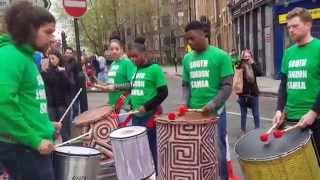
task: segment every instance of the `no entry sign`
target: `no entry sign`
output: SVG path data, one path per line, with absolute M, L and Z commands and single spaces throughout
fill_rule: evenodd
M 79 17 L 85 14 L 85 13 L 87 9 L 87 1 L 85 0 L 63 0 L 63 6 L 66 12 L 71 16 L 75 17 Z

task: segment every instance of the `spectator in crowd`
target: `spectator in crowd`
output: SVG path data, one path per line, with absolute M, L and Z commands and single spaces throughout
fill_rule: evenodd
M 48 106 L 48 113 L 51 121 L 58 122 L 61 118 L 65 112 L 70 102 L 71 96 L 71 89 L 73 82 L 70 77 L 69 77 L 63 64 L 62 54 L 58 51 L 53 49 L 49 53 L 49 65 L 47 69 L 43 69 L 41 73 L 45 84 Z M 63 119 L 63 124 L 61 133 L 63 142 L 69 140 L 71 136 L 71 125 L 70 112 Z
M 79 113 L 88 110 L 88 104 L 86 90 L 86 85 L 85 76 L 83 72 L 81 67 L 80 62 L 77 61 L 75 56 L 74 53 L 73 48 L 69 47 L 67 47 L 65 51 L 65 59 L 64 57 L 65 62 L 65 66 L 67 73 L 71 79 L 73 83 L 73 85 L 71 89 L 71 97 L 73 98 L 82 87 L 82 91 L 80 95 L 75 102 L 72 107 L 71 114 L 71 118 L 74 119 L 77 115 L 78 117 Z
M 260 127 L 259 106 L 259 91 L 256 79 L 256 76 L 260 76 L 261 72 L 259 67 L 257 63 L 256 63 L 250 50 L 246 49 L 241 52 L 241 59 L 237 67 L 235 68 L 241 68 L 243 71 L 243 88 L 242 93 L 238 94 L 239 97 L 238 101 L 240 106 L 241 116 L 241 129 L 243 134 L 246 133 L 247 110 L 249 107 L 252 111 L 252 113 L 254 118 L 254 122 L 255 128 L 259 128 Z

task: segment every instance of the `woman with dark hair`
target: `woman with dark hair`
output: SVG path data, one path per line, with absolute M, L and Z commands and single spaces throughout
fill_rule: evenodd
M 237 67 L 236 66 L 237 69 L 241 68 L 243 71 L 243 89 L 242 93 L 238 94 L 239 96 L 238 102 L 239 102 L 241 114 L 241 126 L 242 134 L 246 134 L 247 109 L 250 108 L 252 111 L 254 122 L 255 128 L 259 128 L 260 126 L 259 104 L 259 91 L 256 79 L 256 76 L 260 76 L 261 72 L 259 67 L 257 63 L 255 62 L 251 51 L 247 49 L 246 49 L 241 52 L 241 59 Z
M 32 6 L 32 4 L 27 2 L 19 2 L 8 9 L 5 16 L 5 21 L 8 34 L 4 34 L 0 36 L 0 87 L 1 91 L 0 100 L 0 160 L 7 169 L 13 180 L 54 180 L 54 173 L 52 165 L 51 153 L 54 149 L 53 143 L 55 134 L 61 125 L 50 122 L 47 110 L 47 103 L 43 80 L 33 59 L 33 55 L 36 50 L 44 51 L 50 44 L 54 37 L 55 26 L 56 22 L 52 14 L 44 8 Z
M 121 89 L 123 86 L 130 85 L 130 82 L 136 70 L 136 68 L 132 61 L 125 56 L 124 55 L 124 50 L 122 44 L 118 38 L 119 37 L 113 37 L 110 41 L 110 47 L 109 45 L 110 53 L 111 57 L 113 61 L 109 69 L 108 74 L 107 85 L 98 85 L 95 87 L 105 90 L 110 93 L 109 94 L 109 100 L 108 104 L 112 106 L 114 106 L 116 111 L 119 112 L 121 107 L 117 107 L 117 103 L 122 95 L 126 92 Z M 123 118 L 119 120 L 121 122 L 125 120 L 125 118 Z
M 48 111 L 50 119 L 54 122 L 58 122 L 66 110 L 71 99 L 71 89 L 73 82 L 69 76 L 63 64 L 63 58 L 61 54 L 58 50 L 52 50 L 48 53 L 49 63 L 49 68 L 41 72 L 42 77 L 44 81 L 46 91 L 48 106 Z M 62 140 L 65 141 L 69 140 L 71 136 L 71 118 L 69 114 L 64 118 L 63 122 L 62 131 L 61 129 Z

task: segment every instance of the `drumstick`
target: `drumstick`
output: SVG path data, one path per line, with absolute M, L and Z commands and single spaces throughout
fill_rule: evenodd
M 135 114 L 139 113 L 139 111 L 130 111 L 126 113 L 122 113 L 117 115 L 118 117 L 123 116 Z
M 297 124 L 296 125 L 289 127 L 283 130 L 278 130 L 273 132 L 273 136 L 276 138 L 280 138 L 285 134 L 299 127 Z
M 139 113 L 139 111 L 130 111 L 126 113 L 117 114 L 115 113 L 111 114 L 111 116 L 114 120 L 115 119 L 122 116 L 131 115 Z
M 68 144 L 78 140 L 82 138 L 91 134 L 92 132 L 92 130 L 90 130 L 90 131 L 86 133 L 74 138 L 64 142 L 60 144 L 55 145 L 55 148 Z
M 59 123 L 63 123 L 62 122 L 67 114 L 74 103 L 80 94 L 82 90 L 82 89 L 81 87 L 71 102 L 66 110 L 61 118 L 60 117 Z
M 203 109 L 188 109 L 188 112 L 203 112 Z
M 273 124 L 273 126 L 265 133 L 269 134 L 276 128 L 278 124 L 277 123 Z
M 268 141 L 269 137 L 269 134 L 277 127 L 277 123 L 274 123 L 276 124 L 272 124 L 274 125 L 265 132 L 260 135 L 260 140 L 264 142 Z

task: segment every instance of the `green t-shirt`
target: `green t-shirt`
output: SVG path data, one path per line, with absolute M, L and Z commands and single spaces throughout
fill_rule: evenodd
M 220 49 L 212 46 L 209 46 L 207 50 L 201 53 L 191 52 L 186 55 L 183 60 L 183 81 L 189 83 L 191 89 L 190 98 L 188 104 L 189 108 L 202 108 L 217 95 L 220 89 L 221 83 L 224 77 L 231 75 L 233 75 L 232 61 L 230 56 L 227 53 Z
M 126 58 L 122 58 L 113 62 L 110 67 L 108 74 L 108 78 L 107 83 L 110 84 L 117 84 L 130 83 L 131 80 L 136 70 L 136 67 L 130 59 Z M 110 92 L 109 95 L 109 103 L 110 105 L 114 106 L 120 97 L 124 92 L 122 91 L 117 91 L 115 92 Z
M 40 144 L 42 139 L 47 139 L 53 141 L 54 133 L 54 128 L 48 116 L 46 96 L 43 81 L 36 65 L 33 59 L 33 54 L 34 50 L 29 46 L 26 45 L 18 47 L 14 45 L 14 44 L 9 36 L 3 35 L 5 36 L 0 36 L 0 113 L 0 141 L 11 143 L 19 143 L 30 147 L 36 150 Z
M 133 110 L 137 110 L 146 103 L 156 96 L 157 92 L 157 88 L 167 85 L 167 82 L 164 74 L 160 66 L 156 64 L 152 64 L 152 65 L 145 67 L 138 68 L 135 76 L 132 83 L 133 83 L 133 87 L 131 91 L 131 102 Z
M 295 45 L 292 46 L 286 50 L 283 59 L 282 71 L 287 77 L 287 97 L 286 110 L 288 114 L 288 119 L 291 120 L 297 121 L 312 108 L 320 89 L 320 39 L 314 39 L 309 43 L 302 47 Z

